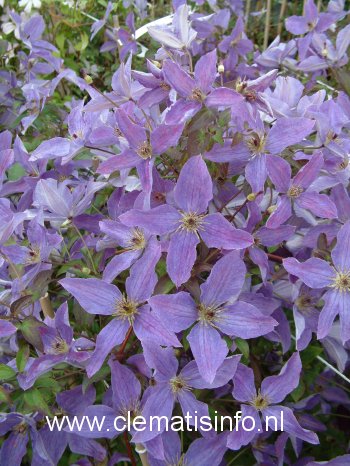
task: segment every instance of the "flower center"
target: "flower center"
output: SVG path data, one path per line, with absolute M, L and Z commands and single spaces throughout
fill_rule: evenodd
M 127 300 L 127 298 L 123 296 L 121 300 L 116 303 L 115 307 L 116 311 L 113 315 L 114 316 L 119 318 L 122 320 L 128 320 L 131 326 L 133 324 L 135 317 L 136 314 L 138 313 L 137 308 L 138 306 L 136 302 Z
M 183 230 L 191 232 L 196 232 L 200 229 L 203 229 L 203 223 L 205 216 L 206 215 L 200 215 L 196 213 L 192 212 L 185 212 L 187 213 L 182 213 L 182 217 L 180 221 L 180 229 Z
M 146 159 L 151 158 L 152 156 L 152 148 L 149 142 L 147 141 L 146 141 L 141 144 L 140 145 L 137 150 L 137 153 L 141 158 Z
M 260 389 L 257 395 L 256 395 L 250 403 L 250 405 L 254 407 L 259 411 L 265 409 L 269 404 L 268 398 L 265 396 L 261 394 Z
M 165 91 L 170 91 L 171 87 L 166 83 L 165 82 L 161 82 L 160 85 L 161 89 L 163 89 Z
M 135 250 L 141 250 L 145 248 L 146 244 L 146 240 L 143 231 L 137 227 L 132 230 L 132 235 L 128 242 L 130 246 L 130 249 Z
M 12 430 L 18 434 L 22 434 L 26 432 L 27 428 L 27 426 L 25 422 L 21 422 L 13 427 Z
M 39 246 L 33 245 L 32 245 L 28 253 L 28 255 L 25 261 L 26 265 L 34 264 L 35 263 L 40 262 L 41 256 L 41 254 Z
M 175 394 L 183 390 L 190 390 L 189 386 L 187 384 L 184 379 L 179 376 L 174 376 L 170 381 L 171 388 L 173 393 Z
M 254 133 L 247 141 L 246 143 L 248 148 L 254 156 L 262 153 L 263 152 L 264 152 L 266 141 L 266 135 L 261 135 Z
M 348 272 L 338 272 L 336 276 L 333 280 L 333 284 L 330 286 L 335 288 L 341 292 L 350 292 L 350 271 L 346 271 Z
M 216 320 L 217 314 L 220 310 L 213 307 L 207 306 L 202 303 L 199 303 L 197 307 L 198 313 L 198 318 L 199 322 L 208 324 L 212 324 Z
M 66 341 L 59 337 L 57 337 L 51 346 L 52 352 L 52 353 L 57 355 L 66 353 L 69 351 L 69 347 Z
M 199 88 L 194 88 L 192 92 L 189 97 L 190 100 L 199 101 L 197 102 L 202 102 L 204 101 L 206 96 L 203 93 Z
M 288 191 L 287 194 L 288 197 L 293 198 L 298 198 L 303 192 L 303 188 L 299 186 L 291 186 Z

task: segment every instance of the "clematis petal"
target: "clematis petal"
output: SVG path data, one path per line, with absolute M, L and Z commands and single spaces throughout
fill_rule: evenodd
M 179 208 L 186 212 L 202 213 L 206 211 L 209 203 L 213 196 L 212 191 L 212 180 L 206 165 L 201 156 L 190 157 L 183 167 L 174 190 L 174 198 Z
M 345 272 L 350 271 L 350 221 L 347 221 L 342 227 L 339 231 L 337 235 L 337 244 L 333 249 L 331 253 L 334 264 L 339 271 Z
M 86 366 L 86 370 L 88 377 L 92 377 L 101 367 L 105 359 L 110 352 L 114 346 L 121 344 L 129 327 L 129 324 L 127 320 L 122 320 L 114 318 L 105 326 L 97 336 L 95 349 L 93 353 Z
M 191 275 L 191 271 L 196 259 L 196 247 L 199 242 L 199 238 L 195 233 L 186 231 L 179 231 L 174 233 L 171 237 L 167 255 L 167 270 L 170 277 L 177 287 L 189 280 Z
M 278 375 L 266 377 L 262 382 L 261 387 L 261 393 L 267 397 L 270 403 L 274 404 L 283 401 L 286 396 L 290 393 L 298 386 L 300 375 L 302 368 L 301 360 L 298 352 L 295 352 L 285 364 Z
M 237 252 L 234 251 L 226 255 L 222 258 L 214 265 L 208 278 L 201 286 L 201 302 L 209 307 L 215 305 L 220 305 L 229 300 L 237 297 L 241 291 L 244 283 L 246 270 L 244 263 Z
M 309 210 L 315 215 L 322 218 L 337 218 L 338 215 L 336 207 L 332 201 L 327 195 L 314 192 L 304 192 L 297 198 L 295 202 L 302 208 Z
M 219 333 L 213 327 L 199 323 L 194 326 L 187 338 L 200 373 L 204 380 L 210 383 L 215 379 L 216 372 L 223 362 L 227 354 L 228 350 L 226 343 L 221 337 Z M 211 350 L 215 347 L 215 351 Z
M 66 290 L 74 296 L 85 311 L 91 314 L 112 315 L 115 311 L 115 303 L 120 300 L 122 296 L 119 290 L 116 286 L 94 278 L 83 279 L 79 278 L 66 278 L 60 281 L 60 283 Z
M 150 233 L 163 235 L 175 230 L 179 221 L 182 218 L 180 214 L 174 207 L 166 205 L 162 205 L 146 211 L 136 209 L 132 209 L 119 216 L 120 221 L 129 226 L 136 226 L 147 229 Z
M 270 406 L 264 409 L 262 413 L 264 419 L 268 424 L 269 428 L 275 431 L 277 426 L 277 430 L 283 430 L 291 435 L 303 440 L 312 444 L 318 444 L 319 442 L 318 438 L 316 434 L 308 430 L 302 428 L 295 417 L 292 410 L 287 407 L 278 405 L 276 406 Z M 267 420 L 267 416 L 272 416 L 272 417 Z
M 283 260 L 283 266 L 290 274 L 294 275 L 302 280 L 305 284 L 311 288 L 323 288 L 330 285 L 332 281 L 335 276 L 335 272 L 333 268 L 325 261 L 318 258 L 311 258 L 306 261 L 302 263 L 294 258 L 288 258 Z
M 166 327 L 172 330 L 176 333 L 189 328 L 196 320 L 198 316 L 198 312 L 196 308 L 196 305 L 189 293 L 179 292 L 179 293 L 168 295 L 157 295 L 150 298 L 149 303 L 153 311 Z
M 203 225 L 204 228 L 200 232 L 201 237 L 208 247 L 220 248 L 230 250 L 239 249 L 243 249 L 252 245 L 253 243 L 253 238 L 249 233 L 239 229 L 236 229 L 221 213 L 213 213 L 205 217 Z
M 258 336 L 265 335 L 273 330 L 278 324 L 272 317 L 263 315 L 257 308 L 250 304 L 238 300 L 237 302 L 231 305 L 227 305 L 222 312 L 221 311 L 215 323 L 216 325 L 224 334 L 231 336 L 237 336 L 245 339 L 250 338 L 254 338 Z
M 266 149 L 272 154 L 279 154 L 287 147 L 300 142 L 313 131 L 315 124 L 313 120 L 307 118 L 301 117 L 290 118 L 286 117 L 280 117 L 272 127 L 269 133 L 266 145 Z

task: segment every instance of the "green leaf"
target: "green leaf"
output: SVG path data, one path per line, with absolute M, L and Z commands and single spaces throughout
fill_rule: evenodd
M 306 350 L 301 353 L 301 358 L 303 365 L 308 365 L 316 359 L 318 355 L 322 354 L 323 350 L 321 347 L 310 345 L 312 346 L 308 346 Z
M 10 181 L 14 181 L 19 179 L 26 174 L 24 168 L 18 163 L 16 163 L 12 165 L 7 171 L 8 180 Z
M 244 340 L 240 338 L 236 338 L 235 341 L 236 344 L 238 348 L 246 359 L 250 358 L 249 357 L 249 345 L 246 340 Z
M 0 364 L 0 380 L 5 381 L 13 378 L 17 375 L 16 374 L 15 370 L 5 364 L 1 363 Z
M 294 401 L 297 402 L 301 399 L 305 392 L 305 385 L 303 381 L 301 379 L 300 382 L 297 388 L 291 392 L 291 395 Z
M 86 376 L 84 377 L 82 385 L 82 388 L 83 394 L 91 384 L 101 380 L 105 380 L 109 375 L 110 374 L 110 370 L 109 366 L 102 366 L 102 368 L 95 374 L 90 378 Z
M 20 348 L 16 356 L 16 364 L 19 372 L 23 372 L 24 370 L 29 357 L 29 347 L 27 344 L 23 344 Z
M 38 411 L 49 415 L 51 414 L 50 409 L 45 400 L 40 392 L 37 388 L 33 388 L 29 390 L 27 390 L 24 394 L 24 400 L 27 406 L 34 411 Z
M 81 41 L 76 44 L 74 48 L 78 51 L 81 52 L 84 50 L 85 50 L 89 43 L 89 39 L 88 35 L 84 32 L 81 32 Z

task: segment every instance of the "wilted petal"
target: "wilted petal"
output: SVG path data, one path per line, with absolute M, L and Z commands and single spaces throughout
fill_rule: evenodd
M 283 265 L 287 272 L 301 279 L 305 284 L 311 288 L 323 288 L 330 285 L 335 276 L 335 272 L 333 268 L 325 261 L 318 258 L 311 258 L 306 261 L 302 263 L 294 258 L 288 258 L 283 260 Z
M 211 177 L 206 165 L 201 156 L 190 157 L 183 167 L 174 190 L 174 197 L 177 204 L 184 212 L 188 212 L 201 213 L 207 210 L 208 205 L 213 196 L 212 191 L 212 182 Z
M 217 371 L 223 362 L 227 354 L 228 350 L 227 344 L 221 337 L 219 333 L 213 327 L 199 323 L 194 326 L 187 338 L 200 373 L 204 380 L 208 381 L 209 383 L 213 382 Z M 214 347 L 216 351 L 212 351 Z
M 203 225 L 204 229 L 200 231 L 201 237 L 208 247 L 220 248 L 229 250 L 238 249 L 243 249 L 253 244 L 253 238 L 249 233 L 239 229 L 237 229 L 219 213 L 214 213 L 205 217 Z

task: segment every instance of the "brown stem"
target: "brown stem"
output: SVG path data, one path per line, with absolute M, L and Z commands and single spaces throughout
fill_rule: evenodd
M 268 258 L 274 261 L 281 263 L 283 263 L 283 260 L 284 258 L 280 256 L 274 254 L 268 253 L 267 254 Z
M 128 434 L 125 430 L 123 433 L 123 437 L 124 439 L 127 452 L 129 458 L 132 466 L 137 466 L 137 463 L 134 456 L 133 451 L 130 444 L 128 437 Z

